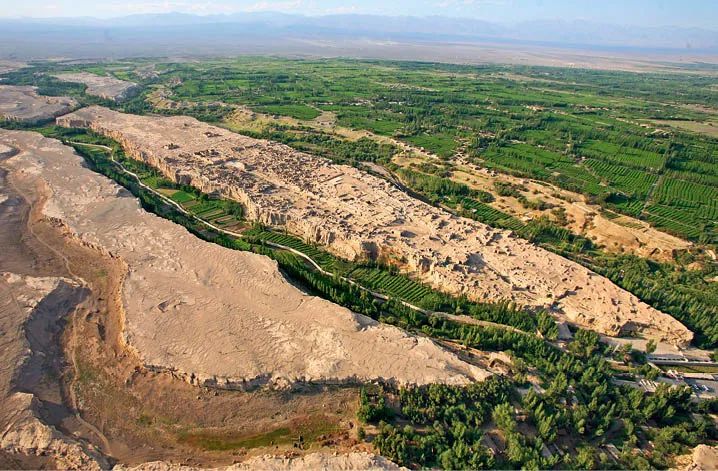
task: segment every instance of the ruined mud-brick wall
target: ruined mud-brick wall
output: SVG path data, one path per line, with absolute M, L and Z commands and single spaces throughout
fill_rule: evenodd
M 449 293 L 464 294 L 475 300 L 511 300 L 522 306 L 548 309 L 559 318 L 610 335 L 618 335 L 626 325 L 634 326 L 644 335 L 679 344 L 689 342 L 693 334 L 676 320 L 652 308 L 604 278 L 577 264 L 515 237 L 508 231 L 498 230 L 472 220 L 457 217 L 410 197 L 389 183 L 352 167 L 336 165 L 325 159 L 302 153 L 280 144 L 249 138 L 184 117 L 167 118 L 132 116 L 92 106 L 57 120 L 60 124 L 84 122 L 95 131 L 118 140 L 131 156 L 158 168 L 171 180 L 236 200 L 246 206 L 248 218 L 273 226 L 283 225 L 288 231 L 325 247 L 332 253 L 348 259 L 392 257 L 436 288 Z

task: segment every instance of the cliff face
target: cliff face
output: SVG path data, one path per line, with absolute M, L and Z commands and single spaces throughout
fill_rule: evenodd
M 383 180 L 351 167 L 333 164 L 328 160 L 299 152 L 281 144 L 248 138 L 186 117 L 145 117 L 123 114 L 99 107 L 89 107 L 57 119 L 59 125 L 88 127 L 120 142 L 130 156 L 158 168 L 173 181 L 190 184 L 206 192 L 213 192 L 245 204 L 248 218 L 269 225 L 286 227 L 288 231 L 324 246 L 330 251 L 346 259 L 387 257 L 396 259 L 438 289 L 480 300 L 508 299 L 525 306 L 547 308 L 558 317 L 608 335 L 636 331 L 645 336 L 678 344 L 688 344 L 693 334 L 676 320 L 652 308 L 604 278 L 579 265 L 515 237 L 510 232 L 498 230 L 472 220 L 457 217 L 412 198 Z
M 62 81 L 78 83 L 86 85 L 86 94 L 93 95 L 105 99 L 112 100 L 118 102 L 126 100 L 136 94 L 139 90 L 138 84 L 132 82 L 121 80 L 111 76 L 103 76 L 85 72 L 79 72 L 77 73 L 66 73 L 55 75 L 55 77 Z
M 42 96 L 37 94 L 36 87 L 25 86 L 0 85 L 0 118 L 11 120 L 33 123 L 48 120 L 68 112 L 72 109 L 77 106 L 76 100 L 68 97 L 58 97 Z
M 401 385 L 438 383 L 463 384 L 484 379 L 489 373 L 464 361 L 425 338 L 410 335 L 397 328 L 385 325 L 319 298 L 305 294 L 285 280 L 274 261 L 264 256 L 228 249 L 200 240 L 180 226 L 142 210 L 137 199 L 128 196 L 117 184 L 85 167 L 82 158 L 58 142 L 33 133 L 0 131 L 0 143 L 23 151 L 5 162 L 9 170 L 33 178 L 31 183 L 47 190 L 47 200 L 42 210 L 44 216 L 64 228 L 65 236 L 121 260 L 128 269 L 122 281 L 125 345 L 133 349 L 148 369 L 166 372 L 196 385 L 242 389 L 260 386 L 289 387 L 298 382 L 349 383 L 380 381 Z
M 46 325 L 39 329 L 38 324 L 52 324 L 82 298 L 82 288 L 72 280 L 58 277 L 35 277 L 0 271 L 0 343 L 3 347 L 0 351 L 0 405 L 0 450 L 12 455 L 33 456 L 49 460 L 49 465 L 58 469 L 76 469 L 99 470 L 107 467 L 107 463 L 97 449 L 64 434 L 41 419 L 45 405 L 33 394 L 25 390 L 32 377 L 42 377 L 38 373 L 42 360 L 47 354 L 35 340 L 39 332 L 46 336 L 50 327 Z M 31 323 L 36 331 L 31 333 Z

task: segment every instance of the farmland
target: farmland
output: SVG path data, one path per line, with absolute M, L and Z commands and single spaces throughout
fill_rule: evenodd
M 651 454 L 651 465 L 662 466 L 674 455 L 696 444 L 710 440 L 709 432 L 690 413 L 703 411 L 686 399 L 690 392 L 683 389 L 659 389 L 653 397 L 613 384 L 611 371 L 603 357 L 612 354 L 599 345 L 596 334 L 580 330 L 565 352 L 545 341 L 555 337 L 555 325 L 544 312 L 533 316 L 502 303 L 469 305 L 462 300 L 455 300 L 453 310 L 517 328 L 509 329 L 498 326 L 468 325 L 417 313 L 391 302 L 380 305 L 350 286 L 336 279 L 309 272 L 292 254 L 245 242 L 243 248 L 272 256 L 292 278 L 328 298 L 378 319 L 443 341 L 459 343 L 471 348 L 492 351 L 511 351 L 517 372 L 504 379 L 501 375 L 467 386 L 432 386 L 428 389 L 411 387 L 392 391 L 379 388 L 370 396 L 363 392 L 358 414 L 359 421 L 373 423 L 386 419 L 374 433 L 374 445 L 380 453 L 404 465 L 430 465 L 453 469 L 465 462 L 476 468 L 519 467 L 526 463 L 543 468 L 584 467 L 575 461 L 577 447 L 597 452 L 603 439 L 616 440 L 630 439 L 642 445 L 652 434 L 664 431 L 671 437 L 684 431 L 671 451 Z M 101 148 L 78 144 L 77 149 L 93 168 L 123 183 L 139 196 L 144 206 L 185 226 L 197 235 L 227 246 L 241 245 L 198 225 L 158 199 L 154 193 L 142 189 L 110 162 L 109 153 Z M 180 441 L 202 449 L 253 448 L 268 443 L 278 445 L 297 432 L 280 427 L 265 435 L 225 435 L 179 430 Z M 408 279 L 379 267 L 353 267 L 356 276 L 381 285 L 387 290 L 415 297 L 431 295 L 426 289 Z M 529 418 L 523 426 L 539 432 L 519 439 L 514 420 L 506 409 L 517 388 L 525 385 L 527 371 L 540 377 L 548 392 L 544 395 L 533 392 L 515 403 Z M 164 192 L 173 190 L 172 196 L 185 201 L 192 195 L 198 213 L 213 212 L 207 198 L 190 188 L 171 188 L 140 163 L 131 169 Z M 483 426 L 499 429 L 511 438 L 511 453 L 504 457 L 490 458 L 484 446 L 473 442 Z M 249 236 L 270 238 L 305 251 L 308 246 L 286 235 L 273 233 L 257 227 L 245 233 Z M 541 443 L 554 444 L 567 450 L 565 457 L 542 457 L 539 453 Z M 385 394 L 394 394 L 400 405 L 398 422 L 383 408 Z M 630 451 L 620 456 L 622 467 L 645 467 L 647 461 L 634 465 L 635 458 Z M 453 455 L 452 449 L 470 445 L 477 450 L 469 455 Z M 639 362 L 629 360 L 634 375 L 644 376 Z M 568 440 L 555 431 L 559 426 L 567 429 L 576 439 Z M 91 143 L 96 137 L 90 134 L 81 138 L 73 132 L 78 142 Z M 311 442 L 316 435 L 308 428 L 302 441 Z M 119 153 L 116 158 L 124 164 L 133 165 Z M 657 451 L 666 446 L 664 440 L 655 442 Z M 50 128 L 43 128 L 45 135 L 60 133 Z M 565 408 L 567 394 L 574 406 Z M 597 407 L 600 413 L 590 415 L 589 410 Z M 608 426 L 614 422 L 620 425 L 614 430 Z M 464 432 L 455 424 L 464 423 Z M 543 336 L 534 335 L 537 329 Z M 634 432 L 639 427 L 645 432 Z M 451 437 L 449 442 L 440 437 Z
M 718 100 L 713 76 L 586 71 L 537 67 L 467 66 L 404 62 L 340 60 L 288 60 L 272 58 L 243 58 L 192 63 L 156 63 L 157 76 L 147 79 L 131 71 L 148 66 L 144 62 L 103 64 L 102 71 L 143 84 L 144 92 L 130 102 L 114 106 L 133 113 L 187 114 L 257 137 L 283 142 L 293 147 L 351 165 L 379 164 L 416 193 L 461 215 L 492 225 L 516 231 L 519 235 L 592 268 L 697 331 L 697 343 L 707 346 L 718 344 L 718 332 L 711 323 L 718 284 L 709 281 L 715 274 L 714 263 L 695 253 L 659 264 L 628 255 L 605 253 L 584 235 L 568 232 L 548 204 L 532 222 L 494 204 L 485 194 L 457 191 L 450 183 L 457 168 L 470 164 L 501 175 L 537 179 L 580 194 L 590 203 L 600 205 L 612 219 L 622 214 L 641 219 L 659 229 L 709 247 L 717 242 L 716 213 L 718 178 L 718 140 L 710 136 L 647 123 L 647 119 L 679 119 L 700 122 L 713 120 L 710 109 Z M 97 102 L 69 85 L 38 76 L 31 68 L 8 74 L 8 82 L 41 85 L 46 92 L 70 93 L 84 103 Z M 173 108 L 155 108 L 145 99 L 150 90 L 161 90 L 178 105 Z M 248 108 L 262 117 L 256 121 L 237 122 L 232 107 Z M 183 193 L 175 194 L 183 206 L 196 204 Z M 524 197 L 520 204 L 541 207 L 541 201 Z M 94 66 L 73 64 L 65 69 L 75 71 Z M 328 122 L 318 122 L 320 111 L 330 117 Z M 65 70 L 63 63 L 52 66 L 52 72 Z M 46 71 L 51 67 L 37 64 L 36 71 Z M 212 218 L 223 213 L 202 212 Z M 693 107 L 691 103 L 704 103 L 707 107 Z
M 162 64 L 162 81 L 181 80 L 183 84 L 171 90 L 175 99 L 205 103 L 221 98 L 223 102 L 246 105 L 257 111 L 309 121 L 322 111 L 335 113 L 339 126 L 397 139 L 449 162 L 459 154 L 478 164 L 502 172 L 544 180 L 578 192 L 618 212 L 646 220 L 664 230 L 694 240 L 716 240 L 712 205 L 705 199 L 686 206 L 686 196 L 676 192 L 677 187 L 702 179 L 704 174 L 718 176 L 718 163 L 715 158 L 718 142 L 711 136 L 645 125 L 643 119 L 709 120 L 711 115 L 681 106 L 693 102 L 717 103 L 718 93 L 704 87 L 716 79 L 662 74 L 638 81 L 636 74 L 613 72 L 591 73 L 543 68 L 513 68 L 510 81 L 499 66 L 471 67 L 412 63 L 338 61 L 288 61 L 269 59 L 242 60 L 205 65 L 200 71 L 190 64 Z M 272 129 L 300 147 L 307 131 L 283 127 Z M 683 211 L 689 206 L 694 227 L 686 227 Z M 551 79 L 551 89 L 543 82 Z

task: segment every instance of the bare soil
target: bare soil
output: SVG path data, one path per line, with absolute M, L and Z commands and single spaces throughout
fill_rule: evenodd
M 358 391 L 349 387 L 308 387 L 301 393 L 217 391 L 196 387 L 168 375 L 144 371 L 135 356 L 123 349 L 120 342 L 121 311 L 119 302 L 120 282 L 125 270 L 121 262 L 70 241 L 41 215 L 43 189 L 35 187 L 30 180 L 20 177 L 6 183 L 7 173 L 0 167 L 0 185 L 8 198 L 0 206 L 0 266 L 3 270 L 32 276 L 59 276 L 85 280 L 88 288 L 85 298 L 71 307 L 65 328 L 56 330 L 44 352 L 49 359 L 41 368 L 42 381 L 33 381 L 33 391 L 43 402 L 43 420 L 67 434 L 94 443 L 115 461 L 135 465 L 150 460 L 163 460 L 205 466 L 233 463 L 246 454 L 297 451 L 292 441 L 270 446 L 259 440 L 255 449 L 231 445 L 239 437 L 254 437 L 284 428 L 315 439 L 305 442 L 304 448 L 315 450 L 323 445 L 342 450 L 358 448 L 352 429 Z M 0 468 L 51 466 L 47 458 L 0 454 Z M 211 435 L 220 444 L 215 451 L 197 441 L 186 440 L 190 433 L 194 436 Z M 81 410 L 81 420 L 76 419 L 73 403 Z M 16 388 L 23 389 L 30 384 L 18 384 Z
M 518 184 L 528 184 L 527 196 L 530 200 L 541 199 L 558 207 L 563 207 L 569 220 L 568 228 L 574 232 L 592 239 L 595 243 L 614 253 L 630 253 L 660 261 L 671 261 L 674 250 L 683 250 L 690 247 L 691 243 L 653 228 L 645 222 L 628 216 L 612 219 L 603 216 L 599 206 L 586 203 L 583 196 L 551 185 L 496 173 L 478 171 L 466 165 L 458 164 L 452 178 L 474 187 L 492 193 L 496 198 L 493 206 L 523 220 L 550 214 L 549 210 L 533 210 L 525 208 L 516 198 L 497 196 L 494 186 L 495 181 L 507 181 Z M 260 132 L 272 124 L 293 127 L 309 127 L 350 140 L 365 138 L 396 146 L 400 151 L 394 159 L 394 164 L 405 165 L 435 160 L 439 158 L 424 150 L 390 137 L 377 135 L 366 130 L 354 130 L 337 125 L 331 113 L 327 112 L 311 121 L 301 121 L 288 117 L 275 117 L 240 107 L 227 119 L 226 126 L 236 132 Z M 718 132 L 718 127 L 714 128 L 709 123 L 705 124 L 689 122 L 703 127 L 693 130 L 699 132 Z M 380 167 L 370 169 L 381 174 Z M 674 122 L 669 122 L 676 126 L 682 126 Z

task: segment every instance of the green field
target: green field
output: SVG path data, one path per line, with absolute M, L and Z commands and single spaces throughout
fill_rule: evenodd
M 385 270 L 375 268 L 363 267 L 358 267 L 351 271 L 348 276 L 365 286 L 382 291 L 388 295 L 398 298 L 418 306 L 422 306 L 426 305 L 425 301 L 432 297 L 434 292 L 429 288 L 424 285 L 413 280 L 404 275 L 393 274 Z
M 184 63 L 158 64 L 163 82 L 180 78 L 183 84 L 171 88 L 175 98 L 203 103 L 219 100 L 248 106 L 262 112 L 309 121 L 323 110 L 335 113 L 338 125 L 397 138 L 449 161 L 460 151 L 477 164 L 503 172 L 545 180 L 584 194 L 610 209 L 644 219 L 665 230 L 690 239 L 718 240 L 714 214 L 709 204 L 687 206 L 690 196 L 679 195 L 667 176 L 681 170 L 681 180 L 715 187 L 718 176 L 718 140 L 714 137 L 673 129 L 668 135 L 645 126 L 645 119 L 709 119 L 707 114 L 680 106 L 690 103 L 718 103 L 718 91 L 708 88 L 716 79 L 699 75 L 639 74 L 528 67 L 485 66 L 477 67 L 420 63 L 341 60 L 288 60 L 264 58 L 242 59 L 196 64 Z M 322 155 L 329 148 L 314 135 L 292 134 L 289 128 L 276 129 L 266 136 Z M 693 224 L 687 228 L 682 214 L 688 207 Z M 707 196 L 700 187 L 687 190 L 695 197 Z M 329 157 L 347 161 L 357 160 L 329 152 Z M 649 208 L 652 204 L 661 206 L 660 215 Z M 206 116 L 206 109 L 198 109 L 198 116 Z
M 324 251 L 319 249 L 315 246 L 306 243 L 295 237 L 279 232 L 267 230 L 260 227 L 256 227 L 244 232 L 244 235 L 253 239 L 270 241 L 291 248 L 307 255 L 326 271 L 336 270 L 336 261 L 334 257 Z
M 315 109 L 308 106 L 299 104 L 297 105 L 285 105 L 269 105 L 258 107 L 258 111 L 270 114 L 293 117 L 294 118 L 302 120 L 310 120 L 315 118 L 321 114 L 320 112 Z

